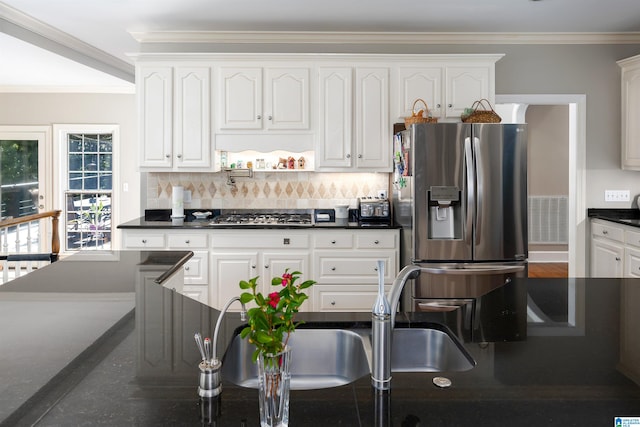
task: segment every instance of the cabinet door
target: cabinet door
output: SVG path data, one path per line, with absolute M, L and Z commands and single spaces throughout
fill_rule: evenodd
M 397 98 L 396 113 L 393 120 L 399 120 L 412 115 L 414 102 L 419 98 L 425 101 L 433 117 L 440 117 L 442 113 L 442 102 L 443 68 L 438 66 L 433 67 L 400 67 L 397 72 L 396 82 Z M 416 104 L 416 112 L 423 108 L 422 103 Z
M 391 172 L 391 158 L 389 120 L 389 68 L 378 68 L 358 67 L 356 71 L 355 106 L 355 114 L 356 164 L 357 168 L 373 169 L 379 171 L 386 171 Z
M 220 121 L 219 125 L 220 129 L 262 129 L 262 68 L 247 68 L 221 67 L 219 72 L 220 80 L 220 84 L 219 88 L 221 103 L 220 110 Z
M 301 282 L 306 280 L 313 279 L 310 269 L 310 256 L 309 252 L 304 251 L 302 252 L 267 252 L 263 253 L 262 260 L 263 271 L 262 278 L 262 291 L 264 295 L 274 291 L 278 291 L 281 289 L 270 286 L 272 278 L 282 276 L 286 269 L 289 269 L 289 272 L 298 271 L 303 274 L 299 280 Z M 312 301 L 308 300 L 301 306 L 301 311 L 311 311 L 312 307 Z M 311 299 L 311 290 L 307 290 L 306 293 Z
M 309 129 L 310 94 L 309 83 L 310 74 L 308 68 L 265 68 L 266 91 L 265 96 L 265 129 Z
M 625 255 L 624 266 L 625 270 L 624 277 L 640 277 L 640 250 L 625 248 Z
M 640 67 L 633 69 L 623 69 L 622 78 L 622 169 L 640 170 L 640 124 L 637 118 L 640 117 Z
M 591 277 L 623 277 L 623 262 L 624 250 L 622 246 L 609 241 L 597 239 L 592 239 L 591 244 Z
M 172 142 L 173 132 L 172 123 L 173 101 L 173 76 L 172 67 L 139 67 L 136 78 L 137 84 L 139 116 L 140 160 L 140 167 L 165 168 L 169 170 L 172 166 Z
M 233 297 L 240 295 L 241 291 L 238 284 L 242 280 L 248 280 L 259 275 L 258 264 L 258 253 L 253 251 L 249 252 L 239 252 L 212 253 L 211 258 L 211 274 L 209 298 L 210 298 L 210 305 L 215 308 L 220 309 L 225 305 L 227 301 Z M 240 311 L 240 306 L 235 304 L 230 307 L 229 311 Z
M 183 67 L 175 69 L 175 109 L 174 168 L 208 168 L 211 164 L 211 144 L 212 146 L 210 127 L 211 118 L 210 103 L 210 71 L 208 67 L 195 67 L 191 68 Z
M 445 114 L 447 118 L 459 118 L 465 108 L 469 108 L 477 100 L 485 98 L 489 100 L 493 106 L 494 100 L 493 92 L 494 93 L 491 75 L 491 68 L 488 66 L 447 66 L 445 70 L 445 78 L 446 84 L 445 95 L 446 103 Z
M 348 168 L 352 166 L 352 145 L 353 135 L 352 131 L 353 97 L 353 72 L 351 67 L 341 67 L 337 68 L 319 68 L 319 133 L 318 156 L 316 160 L 318 168 Z

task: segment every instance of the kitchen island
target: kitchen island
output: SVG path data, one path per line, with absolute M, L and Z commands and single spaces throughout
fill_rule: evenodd
M 0 287 L 0 318 L 3 326 L 0 363 L 0 425 L 88 425 L 185 426 L 212 423 L 219 426 L 258 425 L 257 390 L 240 388 L 224 380 L 222 395 L 215 399 L 200 399 L 197 394 L 199 356 L 192 336 L 197 330 L 210 337 L 219 312 L 152 280 L 179 265 L 190 252 L 173 252 L 169 257 L 143 251 L 120 251 L 103 258 L 76 255 Z M 527 290 L 525 300 L 506 301 L 502 311 L 496 298 L 492 299 L 491 310 L 496 312 L 474 324 L 474 329 L 509 330 L 513 316 L 527 316 L 526 333 L 506 342 L 481 342 L 458 331 L 459 316 L 443 313 L 397 315 L 398 327 L 423 327 L 425 322 L 442 321 L 460 338 L 478 365 L 465 372 L 420 373 L 393 373 L 391 393 L 374 393 L 368 375 L 348 385 L 321 390 L 291 391 L 291 425 L 397 426 L 438 425 L 473 426 L 614 425 L 614 417 L 640 417 L 640 342 L 636 329 L 640 319 L 640 281 L 636 279 L 524 279 L 504 286 Z M 366 313 L 302 313 L 308 327 L 367 328 L 371 317 Z M 241 325 L 238 313 L 229 313 L 224 321 L 220 341 L 225 347 Z M 450 388 L 434 387 L 432 378 L 443 375 L 453 381 Z M 522 294 L 498 288 L 499 296 Z

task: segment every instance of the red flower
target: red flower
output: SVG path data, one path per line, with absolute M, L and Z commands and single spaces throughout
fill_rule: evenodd
M 292 277 L 293 277 L 292 274 L 288 273 L 284 273 L 282 276 L 282 286 L 284 287 L 290 284 Z
M 273 292 L 269 294 L 268 298 L 268 302 L 274 309 L 277 308 L 278 303 L 280 299 L 278 292 Z

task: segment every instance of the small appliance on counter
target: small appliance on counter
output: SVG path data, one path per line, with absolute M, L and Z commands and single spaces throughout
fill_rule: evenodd
M 358 208 L 360 224 L 363 226 L 390 225 L 391 223 L 391 213 L 389 200 L 385 198 L 363 197 L 358 198 Z

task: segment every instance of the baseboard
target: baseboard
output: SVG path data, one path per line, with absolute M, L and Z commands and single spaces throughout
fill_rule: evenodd
M 529 263 L 568 263 L 568 251 L 530 251 L 528 259 Z

